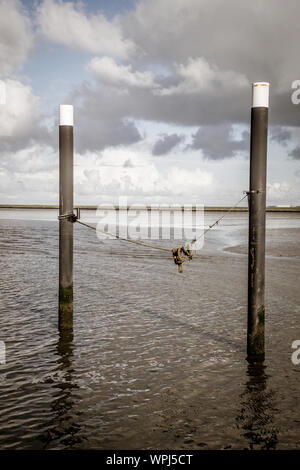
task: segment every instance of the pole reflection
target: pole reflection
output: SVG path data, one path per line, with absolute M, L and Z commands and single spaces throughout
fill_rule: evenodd
M 74 392 L 78 387 L 73 382 L 73 347 L 73 329 L 64 330 L 60 329 L 57 345 L 57 365 L 53 387 L 55 390 L 55 397 L 51 405 L 54 416 L 49 423 L 47 434 L 43 438 L 44 444 L 44 448 L 60 448 L 69 449 L 81 443 L 82 439 L 79 437 L 80 427 L 76 422 L 76 415 L 74 412 L 74 405 L 77 400 Z
M 247 380 L 244 391 L 241 395 L 241 408 L 240 413 L 237 417 L 237 426 L 241 433 L 248 443 L 250 451 L 257 449 L 262 450 L 275 450 L 278 443 L 278 431 L 274 424 L 274 420 L 277 410 L 275 406 L 275 392 L 268 387 L 268 376 L 266 373 L 266 367 L 263 362 L 254 362 L 247 365 Z

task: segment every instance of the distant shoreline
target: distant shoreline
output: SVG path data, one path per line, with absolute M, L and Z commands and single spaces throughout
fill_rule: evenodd
M 98 206 L 90 205 L 75 205 L 74 207 L 84 210 L 97 210 L 99 206 L 103 210 L 116 210 L 120 209 L 124 210 L 128 209 L 139 210 L 148 210 L 152 209 L 169 210 L 195 210 L 197 207 L 189 205 L 183 206 L 178 205 L 172 206 L 167 206 L 165 205 L 161 206 L 157 205 L 149 206 L 136 205 L 121 207 L 123 206 L 111 205 L 102 205 Z M 56 205 L 16 205 L 0 204 L 0 209 L 54 209 L 58 210 L 60 206 Z M 283 207 L 271 206 L 266 207 L 266 212 L 300 212 L 300 206 Z M 228 206 L 204 206 L 204 211 L 216 211 L 220 212 L 227 211 L 231 208 Z M 248 207 L 242 206 L 231 209 L 232 212 L 248 212 Z

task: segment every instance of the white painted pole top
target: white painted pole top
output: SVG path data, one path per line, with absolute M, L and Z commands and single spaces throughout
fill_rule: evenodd
M 269 83 L 267 82 L 254 82 L 252 86 L 252 107 L 264 107 L 268 108 L 269 106 Z
M 73 106 L 71 105 L 67 105 L 63 104 L 65 105 L 60 105 L 59 109 L 60 123 L 58 124 L 63 125 L 73 126 Z

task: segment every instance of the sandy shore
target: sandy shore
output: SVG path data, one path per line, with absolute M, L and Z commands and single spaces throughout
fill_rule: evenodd
M 286 257 L 295 258 L 300 258 L 300 246 L 299 242 L 300 238 L 300 228 L 291 228 L 287 229 L 281 228 L 279 229 L 270 229 L 267 231 L 266 242 L 266 256 Z M 234 246 L 225 248 L 224 251 L 240 254 L 247 254 L 248 247 L 247 244 L 240 244 Z

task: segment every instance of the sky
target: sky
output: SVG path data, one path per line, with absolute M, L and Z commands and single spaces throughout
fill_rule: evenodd
M 300 100 L 291 99 L 300 87 L 299 55 L 298 46 L 300 39 L 300 4 L 298 0 L 271 0 L 150 0 L 94 0 L 74 1 L 52 0 L 0 0 L 0 204 L 58 204 L 58 110 L 60 104 L 72 104 L 74 108 L 74 160 L 75 204 L 116 204 L 122 195 L 130 203 L 230 205 L 239 200 L 249 185 L 249 146 L 252 83 L 256 81 L 270 82 L 267 194 L 268 205 L 300 205 Z

